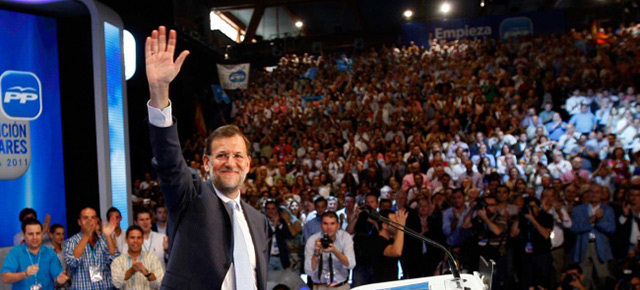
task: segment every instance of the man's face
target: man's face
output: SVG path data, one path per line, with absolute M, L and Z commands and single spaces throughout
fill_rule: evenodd
M 321 225 L 322 231 L 328 235 L 328 236 L 334 238 L 339 226 L 338 220 L 334 217 L 330 216 L 322 217 L 322 221 Z
M 370 207 L 374 210 L 376 210 L 378 207 L 378 201 L 376 197 L 372 195 L 365 197 L 365 205 L 369 206 Z
M 156 209 L 156 218 L 158 222 L 165 222 L 167 221 L 168 211 L 167 213 L 167 208 L 163 206 L 161 206 Z
M 327 210 L 330 211 L 334 211 L 334 213 L 337 209 L 338 204 L 337 200 L 333 199 L 332 200 L 328 200 Z
M 25 228 L 24 235 L 25 243 L 27 244 L 28 248 L 33 249 L 39 248 L 42 242 L 42 228 L 41 226 L 37 224 L 32 224 L 34 225 L 27 225 Z
M 539 213 L 540 209 L 538 205 L 534 202 L 533 201 L 528 204 L 531 209 L 531 214 L 535 217 L 537 217 Z
M 464 206 L 464 195 L 459 191 L 458 191 L 453 194 L 452 199 L 453 206 L 457 208 L 462 206 L 463 204 Z
M 79 226 L 84 230 L 85 230 L 88 225 L 92 225 L 97 226 L 98 224 L 98 218 L 96 213 L 94 209 L 89 208 L 85 208 L 81 213 L 80 218 L 78 221 Z
M 265 212 L 266 216 L 270 219 L 274 218 L 278 216 L 278 213 L 276 205 L 273 203 L 268 203 L 267 205 L 266 203 Z
M 147 213 L 139 213 L 135 221 L 135 224 L 141 227 L 145 233 L 149 233 L 151 230 L 152 223 L 151 216 Z
M 498 189 L 497 187 L 496 195 L 497 199 L 499 202 L 503 202 L 507 201 L 509 195 L 508 188 L 503 187 L 499 187 Z
M 577 157 L 572 160 L 572 168 L 575 170 L 579 170 L 582 166 L 582 159 L 578 157 Z
M 353 209 L 355 204 L 355 198 L 351 196 L 346 196 L 344 200 L 344 207 L 349 210 Z
M 231 194 L 238 191 L 245 179 L 250 167 L 250 158 L 247 154 L 246 146 L 243 138 L 238 135 L 230 137 L 221 137 L 214 139 L 211 145 L 211 155 L 203 157 L 204 162 L 209 164 L 211 168 L 209 174 L 212 181 L 216 188 L 226 194 Z
M 133 252 L 140 252 L 142 247 L 142 245 L 144 242 L 143 233 L 138 230 L 131 230 L 126 238 L 126 242 L 130 251 Z
M 487 197 L 485 200 L 487 205 L 486 207 L 488 215 L 492 216 L 496 211 L 497 202 L 495 198 L 491 197 Z
M 325 201 L 321 201 L 323 202 L 318 202 L 314 204 L 314 206 L 318 216 L 322 215 L 327 209 L 327 202 Z
M 396 196 L 396 202 L 397 204 L 406 205 L 407 203 L 407 193 L 406 193 L 403 191 L 399 191 Z
M 64 240 L 65 231 L 64 228 L 63 228 L 59 227 L 61 228 L 56 228 L 56 230 L 51 234 L 50 235 L 51 240 L 58 244 L 62 244 Z

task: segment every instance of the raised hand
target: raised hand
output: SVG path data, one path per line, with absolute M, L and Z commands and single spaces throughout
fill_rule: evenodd
M 115 230 L 117 227 L 118 223 L 116 218 L 114 217 L 116 216 L 112 216 L 112 218 L 107 222 L 109 223 L 105 222 L 102 228 L 103 234 L 107 237 L 111 237 L 111 235 Z
M 407 211 L 405 209 L 401 209 L 397 211 L 396 214 L 397 223 L 404 226 L 406 223 L 406 222 L 408 215 Z
M 167 40 L 167 32 L 165 26 L 160 26 L 157 30 L 153 30 L 150 36 L 146 38 L 145 47 L 145 58 L 146 72 L 149 85 L 151 98 L 150 105 L 157 108 L 163 109 L 168 106 L 169 96 L 168 90 L 169 84 L 177 75 L 185 59 L 190 51 L 182 51 L 178 57 L 174 60 L 174 56 L 177 36 L 175 30 L 170 30 Z

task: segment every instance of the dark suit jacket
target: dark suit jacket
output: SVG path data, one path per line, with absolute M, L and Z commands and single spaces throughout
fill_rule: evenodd
M 291 233 L 284 219 L 280 217 L 280 225 L 273 231 L 269 225 L 268 229 L 268 233 L 269 237 L 268 246 L 269 251 L 270 251 L 274 238 L 277 243 L 279 251 L 279 255 L 282 267 L 287 269 L 290 265 L 290 252 L 287 241 L 292 238 Z
M 210 182 L 201 180 L 199 176 L 191 174 L 182 155 L 177 130 L 177 123 L 174 118 L 174 124 L 167 128 L 160 128 L 150 125 L 151 144 L 154 156 L 152 162 L 157 171 L 169 215 L 168 232 L 170 249 L 169 260 L 161 289 L 220 289 L 231 264 L 233 256 L 233 233 L 231 224 L 230 211 L 216 195 Z M 251 233 L 256 257 L 256 265 L 257 289 L 266 289 L 267 251 L 267 218 L 243 201 L 241 205 Z

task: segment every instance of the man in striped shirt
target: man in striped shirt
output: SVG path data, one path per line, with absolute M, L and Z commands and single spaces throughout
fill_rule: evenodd
M 158 258 L 151 253 L 142 251 L 142 245 L 144 240 L 143 235 L 143 231 L 141 227 L 133 224 L 126 232 L 126 242 L 128 246 L 128 253 L 123 253 L 118 257 L 114 259 L 111 265 L 112 278 L 113 286 L 119 289 L 159 289 L 164 275 L 164 271 Z

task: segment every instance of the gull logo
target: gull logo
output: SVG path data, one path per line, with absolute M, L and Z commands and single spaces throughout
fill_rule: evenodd
M 5 71 L 0 77 L 0 110 L 8 118 L 14 120 L 21 120 L 25 121 L 34 120 L 38 118 L 42 112 L 42 105 L 41 84 L 39 78 L 33 72 L 17 71 Z

